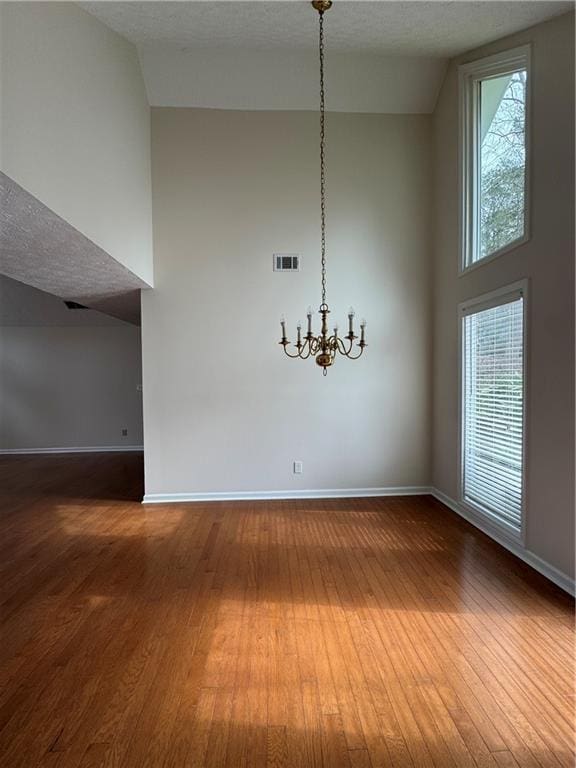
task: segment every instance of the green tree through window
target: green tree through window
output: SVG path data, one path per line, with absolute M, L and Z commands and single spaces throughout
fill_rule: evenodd
M 526 69 L 511 74 L 483 80 L 480 85 L 481 142 L 480 155 L 480 210 L 479 257 L 484 258 L 523 236 L 524 228 L 526 143 L 525 138 L 526 114 Z

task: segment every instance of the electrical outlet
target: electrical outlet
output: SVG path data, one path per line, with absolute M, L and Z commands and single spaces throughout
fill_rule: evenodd
M 294 461 L 293 466 L 293 470 L 294 474 L 302 474 L 303 472 L 303 462 L 301 461 Z
M 127 437 L 128 435 L 128 430 L 127 428 L 123 428 L 121 431 L 122 438 L 123 437 Z

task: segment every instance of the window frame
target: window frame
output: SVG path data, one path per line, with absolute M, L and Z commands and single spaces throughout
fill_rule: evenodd
M 531 239 L 531 94 L 532 90 L 531 45 L 527 44 L 460 65 L 458 69 L 459 87 L 459 176 L 460 194 L 459 239 L 460 243 L 459 266 L 459 275 L 465 274 L 522 245 Z M 473 260 L 478 251 L 479 230 L 478 225 L 479 203 L 479 143 L 478 139 L 479 117 L 479 84 L 483 80 L 512 73 L 520 69 L 526 69 L 525 138 L 524 214 L 524 231 L 522 236 L 484 257 Z
M 471 517 L 479 519 L 512 542 L 519 543 L 524 546 L 526 539 L 526 529 L 529 504 L 527 495 L 529 411 L 528 407 L 529 389 L 528 373 L 529 369 L 529 280 L 525 278 L 506 286 L 460 303 L 458 307 L 458 427 L 458 502 Z M 522 423 L 523 427 L 522 442 L 522 466 L 521 489 L 522 496 L 521 523 L 519 530 L 498 517 L 487 508 L 478 506 L 465 499 L 464 493 L 465 489 L 464 479 L 465 465 L 465 401 L 464 397 L 465 357 L 465 342 L 464 323 L 467 316 L 514 301 L 520 298 L 523 300 L 522 307 L 523 332 L 522 347 L 523 358 L 522 373 Z

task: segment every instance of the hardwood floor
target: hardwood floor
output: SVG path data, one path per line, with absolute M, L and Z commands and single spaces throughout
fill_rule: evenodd
M 571 599 L 429 497 L 283 502 L 253 502 L 141 506 L 141 458 L 136 455 L 89 455 L 0 457 L 0 645 L 0 765 L 4 768 L 92 768 L 96 766 L 228 766 L 235 768 L 319 766 L 380 767 L 574 766 L 573 620 Z

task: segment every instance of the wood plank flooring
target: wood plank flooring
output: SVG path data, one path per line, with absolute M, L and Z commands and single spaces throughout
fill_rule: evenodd
M 283 502 L 253 502 L 141 506 L 141 456 L 133 455 L 89 455 L 0 457 L 0 765 L 4 768 L 184 767 L 289 768 L 316 766 L 358 768 L 440 766 L 444 768 L 574 766 L 573 606 L 567 596 L 429 497 Z

